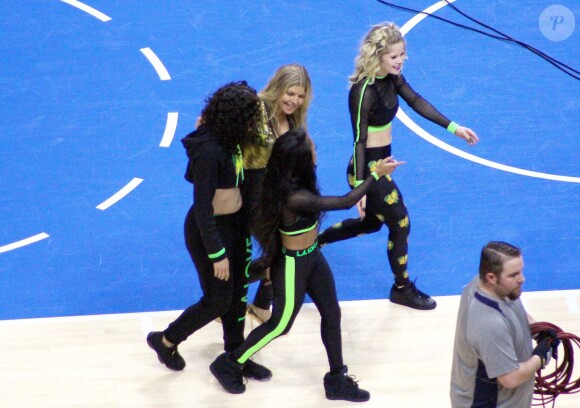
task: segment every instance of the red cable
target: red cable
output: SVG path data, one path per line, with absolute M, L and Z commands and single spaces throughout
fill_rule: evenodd
M 558 359 L 554 358 L 555 366 L 554 372 L 540 369 L 536 373 L 535 378 L 534 401 L 532 405 L 537 406 L 545 406 L 550 403 L 554 406 L 556 397 L 561 394 L 571 394 L 580 392 L 580 376 L 572 381 L 574 358 L 574 346 L 580 348 L 580 337 L 573 334 L 563 332 L 563 330 L 554 324 L 545 322 L 538 322 L 531 325 L 532 335 L 544 330 L 554 330 L 561 342 L 558 348 Z

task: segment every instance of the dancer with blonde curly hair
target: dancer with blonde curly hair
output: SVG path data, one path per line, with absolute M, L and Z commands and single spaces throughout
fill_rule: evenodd
M 410 87 L 402 73 L 404 62 L 407 58 L 405 41 L 399 28 L 394 23 L 386 22 L 374 26 L 363 39 L 359 53 L 355 60 L 355 70 L 350 77 L 349 108 L 354 139 L 353 154 L 347 170 L 348 184 L 354 188 L 360 184 L 373 170 L 378 159 L 391 156 L 392 123 L 399 106 L 399 95 L 414 110 L 422 116 L 446 129 L 451 133 L 463 139 L 470 145 L 476 144 L 479 140 L 475 132 L 448 119 Z M 436 303 L 431 297 L 419 290 L 409 278 L 407 269 L 408 257 L 408 238 L 411 226 L 407 210 L 401 193 L 391 176 L 387 175 L 375 183 L 358 206 L 360 218 L 348 219 L 325 230 L 318 239 L 321 245 L 379 231 L 384 224 L 389 230 L 387 249 L 388 259 L 395 281 L 390 292 L 390 302 L 421 310 L 428 310 L 436 307 Z

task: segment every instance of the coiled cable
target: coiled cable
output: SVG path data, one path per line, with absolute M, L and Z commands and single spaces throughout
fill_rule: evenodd
M 551 403 L 554 406 L 556 398 L 561 394 L 572 394 L 580 392 L 580 376 L 573 380 L 574 362 L 574 347 L 580 348 L 580 337 L 573 334 L 564 332 L 561 328 L 551 323 L 545 322 L 538 322 L 531 325 L 532 336 L 544 330 L 553 330 L 557 333 L 558 339 L 562 342 L 558 348 L 557 358 L 553 356 L 555 367 L 554 371 L 544 370 L 541 369 L 537 371 L 535 376 L 534 399 L 533 406 L 546 406 Z

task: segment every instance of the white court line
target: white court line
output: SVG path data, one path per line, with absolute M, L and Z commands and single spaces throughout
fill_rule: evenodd
M 564 176 L 532 171 L 505 165 L 478 157 L 451 146 L 443 142 L 430 134 L 418 125 L 399 107 L 396 117 L 412 131 L 422 138 L 445 151 L 470 161 L 499 170 L 526 176 L 551 180 L 576 183 L 580 183 L 580 177 Z M 422 11 L 428 14 L 417 14 L 401 27 L 401 33 L 405 35 L 420 22 L 434 12 L 447 5 L 456 1 L 457 0 L 440 1 Z
M 557 175 L 532 171 L 509 166 L 478 157 L 451 146 L 428 133 L 407 116 L 408 115 L 399 108 L 397 115 L 396 115 L 399 120 L 420 137 L 440 148 L 450 153 L 479 164 L 500 170 L 526 176 L 551 180 L 578 183 L 580 183 L 580 177 L 576 177 Z
M 178 121 L 178 112 L 168 112 L 166 126 L 165 131 L 159 146 L 162 147 L 168 147 L 171 145 L 173 138 L 175 134 Z
M 138 186 L 144 179 L 138 178 L 133 178 L 128 184 L 108 199 L 103 202 L 96 207 L 97 209 L 104 210 L 108 208 L 123 198 Z
M 150 62 L 158 74 L 161 80 L 170 80 L 171 78 L 168 72 L 163 64 L 154 52 L 149 48 L 142 48 L 140 50 Z
M 61 0 L 61 1 L 66 3 L 83 11 L 91 15 L 104 22 L 110 21 L 111 19 L 112 18 L 99 11 L 85 4 L 75 0 Z
M 49 235 L 43 232 L 28 238 L 9 244 L 0 247 L 0 253 L 8 252 L 8 251 L 16 249 L 39 241 L 45 239 L 49 237 Z

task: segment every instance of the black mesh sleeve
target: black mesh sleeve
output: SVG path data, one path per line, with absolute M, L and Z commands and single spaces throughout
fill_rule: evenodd
M 354 174 L 356 182 L 364 180 L 365 160 L 365 153 L 368 134 L 368 117 L 371 110 L 375 103 L 375 97 L 373 92 L 365 92 L 368 82 L 366 79 L 364 82 L 360 82 L 353 85 L 349 93 L 349 109 L 354 139 L 354 149 L 353 153 L 354 165 Z
M 413 110 L 425 118 L 445 128 L 447 128 L 451 122 L 449 119 L 442 114 L 433 106 L 412 88 L 407 82 L 403 75 L 399 75 L 395 80 L 395 85 L 398 93 Z
M 323 211 L 328 211 L 348 209 L 352 207 L 364 196 L 375 181 L 375 179 L 371 174 L 364 182 L 343 196 L 321 196 L 306 190 L 299 190 L 291 194 L 288 199 L 286 207 L 290 210 L 296 212 L 307 212 L 311 213 Z

